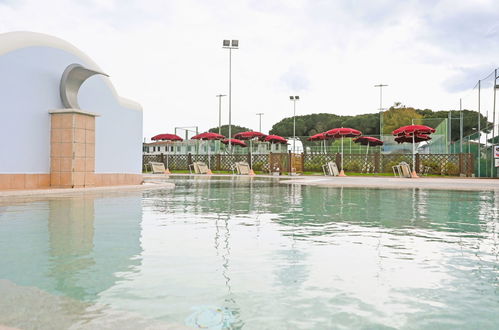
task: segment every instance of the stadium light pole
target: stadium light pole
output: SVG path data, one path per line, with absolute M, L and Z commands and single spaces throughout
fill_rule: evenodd
M 227 95 L 222 94 L 219 94 L 215 96 L 219 98 L 219 127 L 218 134 L 221 134 L 221 98 Z
M 296 153 L 295 145 L 296 139 L 296 101 L 300 100 L 299 96 L 289 96 L 290 100 L 293 101 L 293 153 Z
M 229 90 L 228 94 L 229 98 L 229 138 L 228 136 L 229 141 L 228 145 L 229 147 L 229 151 L 231 151 L 232 150 L 231 143 L 230 139 L 232 138 L 231 133 L 231 54 L 233 49 L 238 49 L 239 40 L 223 40 L 223 48 L 228 49 L 229 49 Z
M 261 118 L 264 113 L 257 113 L 255 114 L 259 116 L 259 132 L 261 132 L 261 128 L 262 118 Z
M 383 87 L 389 87 L 387 86 L 389 85 L 380 83 L 380 84 L 373 86 L 380 89 L 380 102 L 379 113 L 380 111 L 379 118 L 379 124 L 380 140 L 382 137 L 382 113 L 383 109 L 382 104 L 382 91 Z

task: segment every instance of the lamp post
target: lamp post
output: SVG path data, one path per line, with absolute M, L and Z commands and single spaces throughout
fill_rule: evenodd
M 219 98 L 219 127 L 218 134 L 221 134 L 221 98 L 227 95 L 222 94 L 219 94 L 215 96 Z
M 261 122 L 262 118 L 261 120 L 262 115 L 264 115 L 264 113 L 257 113 L 255 114 L 259 116 L 259 132 L 261 132 Z
M 231 133 L 231 57 L 232 49 L 238 49 L 238 45 L 239 41 L 237 40 L 223 40 L 223 48 L 228 49 L 229 49 L 229 95 L 228 93 L 229 99 L 229 137 L 228 135 L 229 141 L 228 145 L 229 147 L 229 151 L 231 151 L 232 150 L 231 143 L 230 139 L 232 138 Z
M 387 87 L 389 85 L 385 84 L 381 84 L 380 82 L 380 84 L 373 86 L 380 89 L 380 105 L 379 109 L 380 115 L 379 113 L 380 118 L 379 121 L 379 125 L 380 139 L 382 139 L 382 111 L 384 110 L 382 106 L 382 91 L 383 87 Z
M 300 100 L 299 96 L 289 96 L 290 100 L 293 101 L 293 141 L 293 153 L 296 153 L 295 147 L 296 137 L 296 101 Z

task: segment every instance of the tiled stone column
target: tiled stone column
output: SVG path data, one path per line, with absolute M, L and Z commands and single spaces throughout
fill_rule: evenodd
M 62 109 L 49 111 L 51 115 L 51 187 L 72 188 L 95 186 L 95 120 L 96 114 L 87 112 L 77 109 Z

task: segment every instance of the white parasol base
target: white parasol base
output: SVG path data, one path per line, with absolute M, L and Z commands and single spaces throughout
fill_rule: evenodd
M 169 175 L 170 174 L 172 173 L 170 171 L 167 167 L 164 173 L 165 174 Z
M 341 177 L 346 177 L 346 174 L 345 174 L 343 169 L 342 169 L 339 174 L 338 176 Z
M 414 178 L 419 178 L 419 177 L 414 169 L 411 174 L 411 177 Z

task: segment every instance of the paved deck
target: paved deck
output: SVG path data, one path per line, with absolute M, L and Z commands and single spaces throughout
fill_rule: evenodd
M 456 178 L 443 177 L 401 178 L 386 176 L 351 176 L 343 177 L 309 176 L 283 176 L 257 175 L 253 178 L 267 178 L 280 179 L 283 184 L 294 184 L 309 185 L 327 187 L 347 187 L 370 188 L 401 189 L 411 189 L 415 188 L 428 189 L 450 190 L 471 191 L 499 191 L 499 179 Z M 223 174 L 204 175 L 184 174 L 174 174 L 166 175 L 156 174 L 152 175 L 144 175 L 145 182 L 166 180 L 170 177 L 204 177 L 208 178 L 225 177 L 242 177 L 237 175 Z
M 328 187 L 348 187 L 371 188 L 402 189 L 411 189 L 415 188 L 428 189 L 450 190 L 473 191 L 499 191 L 499 179 L 483 179 L 461 178 L 437 178 L 433 177 L 415 178 L 376 177 L 357 177 L 353 176 L 345 177 L 331 177 L 309 176 L 303 176 L 288 180 L 283 180 L 283 183 L 294 184 L 310 185 Z

